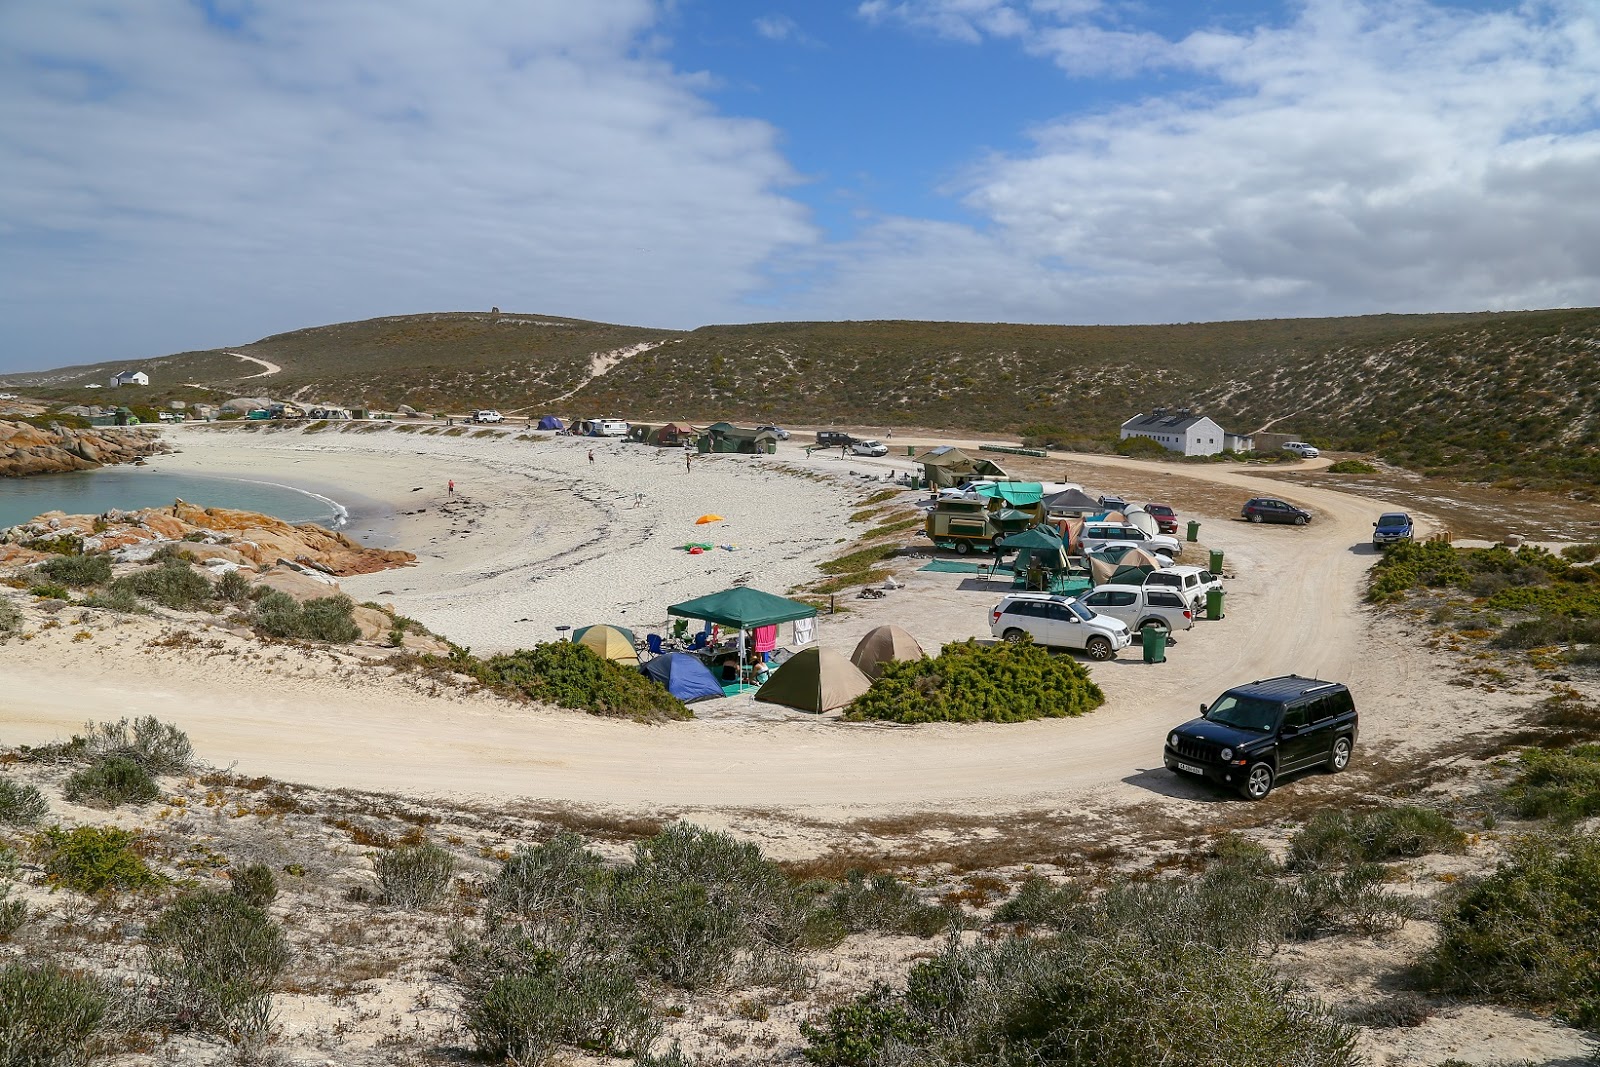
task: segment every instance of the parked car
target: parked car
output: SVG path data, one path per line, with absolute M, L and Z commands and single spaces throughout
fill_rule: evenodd
M 1297 441 L 1290 441 L 1283 446 L 1283 450 L 1293 452 L 1305 458 L 1318 458 L 1320 454 L 1319 449 L 1309 443 Z
M 789 431 L 776 426 L 769 425 L 756 427 L 758 431 L 770 432 L 774 434 L 781 440 L 788 440 L 791 436 Z
M 1258 497 L 1248 500 L 1241 510 L 1241 517 L 1255 523 L 1269 522 L 1288 523 L 1303 525 L 1311 521 L 1312 516 L 1310 512 L 1277 498 Z
M 1100 615 L 1073 598 L 1050 594 L 1025 592 L 1007 595 L 991 611 L 991 631 L 994 636 L 1016 643 L 1029 634 L 1035 643 L 1049 647 L 1083 650 L 1090 659 L 1109 660 L 1132 643 L 1131 633 L 1125 623 L 1117 619 Z
M 1107 511 L 1116 511 L 1125 512 L 1129 506 L 1127 501 L 1119 496 L 1111 495 L 1102 495 L 1098 500 L 1099 506 Z
M 1151 552 L 1163 554 L 1172 559 L 1178 558 L 1181 554 L 1181 544 L 1172 536 L 1162 534 L 1148 535 L 1132 524 L 1092 522 L 1084 525 L 1081 537 L 1082 551 L 1087 552 L 1096 551 L 1109 545 L 1132 544 Z
M 1175 565 L 1150 572 L 1145 579 L 1144 586 L 1164 586 L 1182 594 L 1197 616 L 1204 609 L 1207 594 L 1211 589 L 1222 590 L 1222 581 L 1209 571 L 1197 566 L 1187 565 Z
M 849 444 L 849 449 L 852 454 L 861 456 L 882 457 L 888 454 L 888 447 L 875 439 L 852 439 Z
M 475 423 L 496 424 L 503 422 L 504 418 L 497 410 L 489 409 L 474 411 L 471 416 L 471 420 Z
M 816 432 L 816 441 L 819 446 L 830 447 L 836 447 L 847 446 L 852 443 L 853 439 L 847 432 L 834 430 L 825 430 Z
M 937 498 L 945 499 L 979 500 L 984 499 L 978 491 L 981 488 L 991 487 L 998 483 L 991 479 L 977 479 L 965 481 L 956 486 L 948 487 L 938 490 Z
M 1348 767 L 1358 735 L 1358 715 L 1352 695 L 1344 684 L 1290 675 L 1234 686 L 1209 705 L 1200 705 L 1201 717 L 1186 722 L 1169 733 L 1164 750 L 1164 765 L 1180 775 L 1194 775 L 1238 790 L 1246 799 L 1259 800 L 1267 796 L 1282 775 L 1320 765 L 1335 773 Z
M 5 400 L 7 401 L 20 399 L 16 393 L 5 392 L 0 394 L 0 400 Z
M 1117 618 L 1134 630 L 1142 630 L 1151 625 L 1171 630 L 1186 630 L 1193 627 L 1193 609 L 1180 591 L 1159 586 L 1142 585 L 1106 584 L 1079 598 L 1081 602 L 1097 614 Z
M 1159 532 L 1165 534 L 1176 534 L 1179 528 L 1178 518 L 1173 508 L 1165 504 L 1147 503 L 1143 509 L 1156 520 Z
M 158 420 L 162 422 L 180 423 L 186 420 L 183 413 L 171 411 L 158 412 Z
M 1372 546 L 1380 549 L 1383 545 L 1413 540 L 1414 534 L 1413 521 L 1408 513 L 1384 513 L 1374 524 L 1374 532 L 1372 538 Z

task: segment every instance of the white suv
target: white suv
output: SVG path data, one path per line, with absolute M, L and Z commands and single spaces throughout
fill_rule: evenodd
M 991 611 L 991 634 L 1016 643 L 1029 634 L 1035 643 L 1043 646 L 1082 650 L 1093 660 L 1108 660 L 1131 643 L 1131 633 L 1124 623 L 1114 618 L 1100 616 L 1074 598 L 1042 593 L 1017 593 L 1005 597 Z
M 1297 441 L 1290 441 L 1283 446 L 1283 450 L 1295 453 L 1304 458 L 1318 458 L 1320 454 L 1319 449 L 1309 443 Z
M 850 453 L 861 456 L 880 457 L 888 455 L 888 447 L 874 439 L 854 439 L 849 446 Z
M 1221 579 L 1199 566 L 1175 565 L 1150 572 L 1143 583 L 1147 587 L 1159 586 L 1170 588 L 1182 594 L 1197 614 L 1204 608 L 1207 594 L 1210 589 L 1222 590 Z
M 1158 534 L 1152 535 L 1144 533 L 1138 527 L 1128 524 L 1091 522 L 1084 525 L 1081 536 L 1083 552 L 1093 552 L 1109 546 L 1128 544 L 1175 559 L 1181 554 L 1181 544 L 1175 537 Z
M 1141 630 L 1149 626 L 1156 626 L 1171 630 L 1187 630 L 1193 627 L 1193 612 L 1180 592 L 1162 587 L 1110 584 L 1098 587 L 1081 598 L 1083 604 L 1099 615 L 1119 619 L 1131 628 Z

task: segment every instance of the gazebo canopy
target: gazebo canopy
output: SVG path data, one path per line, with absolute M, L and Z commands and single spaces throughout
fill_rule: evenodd
M 1002 482 L 987 486 L 979 486 L 976 491 L 979 495 L 993 499 L 998 498 L 1011 505 L 1031 505 L 1039 503 L 1043 497 L 1043 485 L 1038 482 Z
M 1053 529 L 1045 526 L 1037 526 L 1022 532 L 1006 536 L 1000 545 L 1005 549 L 1025 549 L 1047 551 L 1058 551 L 1062 548 L 1063 540 Z
M 668 615 L 702 620 L 740 629 L 751 629 L 814 616 L 818 613 L 814 607 L 748 587 L 735 587 L 724 591 L 669 606 Z

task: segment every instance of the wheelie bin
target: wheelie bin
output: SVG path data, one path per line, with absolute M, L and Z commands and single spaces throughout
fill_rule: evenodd
M 1223 607 L 1224 591 L 1217 589 L 1209 589 L 1206 594 L 1206 619 L 1211 620 L 1219 620 L 1224 618 Z
M 1164 628 L 1153 626 L 1147 626 L 1140 631 L 1142 644 L 1143 662 L 1148 664 L 1155 663 L 1164 663 L 1168 634 Z
M 1209 570 L 1212 574 L 1221 576 L 1223 572 L 1224 553 L 1220 550 L 1211 550 L 1209 554 Z
M 1187 541 L 1194 544 L 1198 538 L 1198 533 L 1201 525 L 1198 521 L 1190 520 L 1187 524 Z

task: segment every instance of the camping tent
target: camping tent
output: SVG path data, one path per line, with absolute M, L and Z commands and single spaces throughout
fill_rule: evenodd
M 885 663 L 892 660 L 912 660 L 924 658 L 925 653 L 914 637 L 898 626 L 890 624 L 879 626 L 868 632 L 859 642 L 851 656 L 851 661 L 868 679 L 877 679 Z
M 590 625 L 573 631 L 571 642 L 586 646 L 603 658 L 624 663 L 638 663 L 635 638 L 631 631 L 624 628 L 608 625 Z
M 1125 513 L 1126 521 L 1139 529 L 1148 536 L 1153 536 L 1159 533 L 1159 526 L 1156 519 L 1142 508 L 1135 506 L 1128 509 Z
M 992 499 L 998 499 L 1013 507 L 1023 507 L 1039 504 L 1043 497 L 1043 485 L 1038 482 L 998 481 L 990 485 L 978 486 L 976 492 L 981 496 Z
M 785 705 L 809 712 L 820 713 L 845 706 L 869 689 L 872 682 L 862 671 L 836 651 L 813 646 L 803 650 L 785 662 L 756 693 L 755 700 Z
M 923 466 L 925 479 L 930 488 L 947 488 L 975 478 L 1008 478 L 1007 473 L 991 460 L 981 457 L 975 458 L 952 446 L 942 446 L 929 450 L 915 460 Z
M 1008 535 L 1000 544 L 1001 551 L 1017 551 L 1018 555 L 1012 565 L 1014 570 L 1027 568 L 1035 559 L 1042 568 L 1053 571 L 1061 571 L 1067 569 L 1066 547 L 1062 539 L 1054 529 L 1046 526 L 1038 526 L 1019 533 Z
M 1136 547 L 1114 546 L 1116 547 L 1088 554 L 1088 560 L 1092 577 L 1096 586 L 1112 583 L 1114 577 L 1123 567 L 1147 567 L 1151 570 L 1158 569 L 1164 564 L 1152 555 Z
M 1087 495 L 1080 489 L 1068 489 L 1047 498 L 1044 502 L 1048 515 L 1052 518 L 1081 518 L 1086 515 L 1099 513 L 1103 510 L 1097 501 Z
M 559 431 L 565 429 L 562 420 L 552 415 L 545 415 L 540 418 L 537 424 L 537 428 L 541 430 L 552 430 Z
M 661 684 L 674 696 L 684 703 L 723 697 L 724 692 L 709 668 L 697 657 L 689 653 L 678 652 L 655 657 L 640 666 L 641 672 Z
M 696 431 L 690 426 L 686 424 L 669 423 L 650 430 L 643 439 L 645 443 L 659 447 L 681 447 L 686 439 L 693 439 L 696 435 Z

